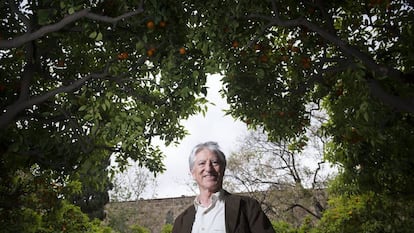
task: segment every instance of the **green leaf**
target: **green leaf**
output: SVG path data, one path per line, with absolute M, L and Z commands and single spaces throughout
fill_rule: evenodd
M 196 70 L 192 72 L 193 79 L 194 78 L 198 78 L 200 74 L 199 71 Z
M 50 22 L 50 17 L 52 10 L 50 9 L 39 9 L 37 12 L 37 16 L 38 24 L 41 25 L 45 25 L 50 23 L 51 21 Z
M 87 105 L 83 105 L 77 110 L 79 111 L 83 111 L 87 109 Z
M 104 111 L 106 111 L 107 107 L 105 103 L 102 103 L 101 106 Z
M 75 8 L 72 7 L 68 9 L 68 12 L 70 15 L 75 13 Z
M 94 39 L 97 37 L 97 32 L 95 31 L 89 34 L 89 38 Z
M 368 112 L 364 112 L 363 114 L 364 120 L 368 122 L 369 120 L 369 116 Z
M 135 46 L 137 50 L 140 50 L 144 48 L 144 43 L 143 43 L 140 41 L 138 41 Z
M 103 34 L 100 32 L 99 32 L 96 37 L 95 40 L 97 41 L 101 41 L 103 37 Z

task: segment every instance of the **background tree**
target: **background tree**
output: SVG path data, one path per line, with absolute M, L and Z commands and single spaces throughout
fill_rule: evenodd
M 118 208 L 120 209 L 107 208 L 107 217 L 104 222 L 113 229 L 123 233 L 144 232 L 150 231 L 139 225 L 133 224 L 137 222 L 140 223 L 144 221 L 139 217 L 139 213 L 142 209 L 139 203 L 143 193 L 149 189 L 156 187 L 156 181 L 154 175 L 147 169 L 139 166 L 139 164 L 131 161 L 127 169 L 123 171 L 118 171 L 113 174 L 112 183 L 112 188 L 109 192 L 109 197 L 111 202 L 123 202 L 134 203 L 135 208 Z M 131 223 L 132 218 L 134 223 Z M 115 172 L 116 168 L 114 168 Z
M 265 133 L 260 130 L 250 132 L 242 141 L 238 151 L 232 153 L 228 160 L 226 179 L 226 186 L 238 192 L 245 192 L 259 200 L 265 208 L 264 209 L 270 217 L 279 221 L 288 222 L 297 227 L 308 223 L 309 219 L 305 216 L 310 216 L 314 223 L 322 217 L 322 213 L 327 206 L 327 195 L 326 190 L 329 180 L 334 177 L 335 172 L 323 158 L 323 149 L 322 138 L 312 134 L 308 134 L 308 137 L 313 139 L 314 143 L 319 138 L 319 144 L 314 144 L 304 147 L 305 137 L 302 142 L 291 142 L 287 141 L 273 142 L 269 141 Z
M 148 169 L 141 167 L 137 163 L 131 162 L 131 164 L 127 169 L 122 172 L 116 172 L 114 175 L 112 184 L 113 186 L 109 194 L 111 202 L 112 201 L 118 202 L 123 201 L 138 201 L 142 196 L 142 194 L 150 189 L 155 189 L 157 185 L 156 179 L 153 174 L 148 171 Z

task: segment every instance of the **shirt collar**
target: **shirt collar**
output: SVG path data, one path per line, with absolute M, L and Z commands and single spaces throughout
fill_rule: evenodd
M 224 194 L 224 192 L 222 188 L 221 190 L 215 193 L 210 197 L 211 201 L 211 202 L 210 206 L 204 208 L 210 209 L 214 207 L 219 200 L 223 200 Z M 199 199 L 199 195 L 197 195 L 194 201 L 194 205 L 196 210 L 200 207 L 203 207 L 200 202 Z

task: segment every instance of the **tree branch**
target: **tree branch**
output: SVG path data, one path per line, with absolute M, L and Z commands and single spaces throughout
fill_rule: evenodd
M 368 81 L 368 85 L 372 94 L 376 97 L 381 100 L 387 105 L 392 106 L 396 109 L 400 111 L 404 111 L 414 113 L 414 100 L 412 99 L 406 99 L 396 96 L 390 94 L 383 90 L 378 81 L 374 79 L 369 79 Z
M 297 207 L 302 209 L 316 218 L 319 219 L 322 217 L 320 216 L 319 216 L 316 214 L 312 212 L 312 211 L 300 204 L 292 204 L 290 207 L 285 210 L 286 211 L 292 210 L 293 209 Z
M 348 56 L 359 60 L 369 69 L 380 77 L 386 77 L 395 79 L 397 81 L 402 82 L 402 72 L 394 68 L 379 64 L 370 56 L 344 41 L 341 38 L 330 32 L 311 22 L 305 18 L 301 17 L 289 20 L 283 20 L 276 16 L 272 17 L 258 14 L 249 14 L 247 18 L 264 20 L 269 21 L 268 26 L 294 27 L 303 26 L 319 34 L 323 38 L 337 46 L 338 46 L 341 51 Z M 368 81 L 370 88 L 372 94 L 386 104 L 391 106 L 400 111 L 405 111 L 414 113 L 414 100 L 408 99 L 404 99 L 398 96 L 394 96 L 385 92 L 377 81 Z
M 18 113 L 29 107 L 43 102 L 57 94 L 76 90 L 82 86 L 86 82 L 91 79 L 99 79 L 108 76 L 109 64 L 116 60 L 110 60 L 107 64 L 103 72 L 101 73 L 97 73 L 91 74 L 75 81 L 71 84 L 67 86 L 62 86 L 53 90 L 49 91 L 42 95 L 38 95 L 24 100 L 18 101 L 7 107 L 0 117 L 0 129 L 5 128 L 14 118 Z
M 36 31 L 26 33 L 20 36 L 18 36 L 10 40 L 0 40 L 0 49 L 14 48 L 21 46 L 26 43 L 30 41 L 38 39 L 44 36 L 45 34 L 53 32 L 58 31 L 67 25 L 83 18 L 86 18 L 102 22 L 115 24 L 117 22 L 125 18 L 131 17 L 138 14 L 142 13 L 144 11 L 142 7 L 138 8 L 138 9 L 113 18 L 112 17 L 104 16 L 93 13 L 90 12 L 90 9 L 84 9 L 80 11 L 74 13 L 65 17 L 60 21 L 54 24 L 48 25 L 42 27 Z
M 317 163 L 318 166 L 315 171 L 313 176 L 312 189 L 315 189 L 316 188 L 317 178 L 318 174 L 321 169 L 321 164 L 324 164 L 325 162 L 326 161 L 321 161 Z

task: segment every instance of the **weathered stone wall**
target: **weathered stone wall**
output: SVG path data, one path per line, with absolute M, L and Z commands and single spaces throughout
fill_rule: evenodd
M 107 216 L 106 222 L 113 218 L 120 217 L 125 220 L 127 225 L 139 224 L 151 230 L 151 233 L 159 233 L 164 225 L 168 223 L 173 224 L 175 218 L 183 211 L 194 202 L 194 196 L 189 197 L 183 196 L 181 197 L 169 198 L 144 200 L 124 202 L 115 202 L 107 204 L 106 208 Z

